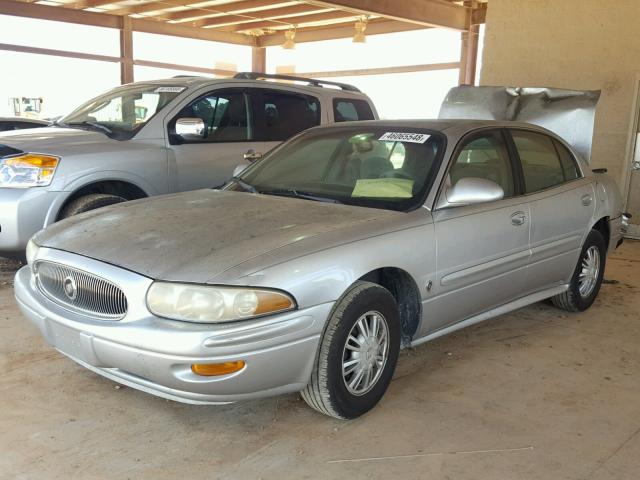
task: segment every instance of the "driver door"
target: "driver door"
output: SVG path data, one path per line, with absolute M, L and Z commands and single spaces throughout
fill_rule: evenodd
M 431 332 L 478 314 L 521 296 L 524 289 L 529 258 L 530 215 L 528 202 L 519 193 L 521 189 L 515 170 L 515 165 L 508 151 L 502 130 L 483 130 L 464 139 L 454 154 L 447 175 L 449 184 L 453 185 L 462 178 L 481 178 L 493 181 L 502 187 L 505 193 L 504 198 L 496 201 L 463 206 L 448 206 L 436 207 L 433 213 L 436 242 L 437 271 L 431 298 L 424 307 L 427 317 L 424 326 Z
M 223 184 L 231 177 L 236 166 L 242 162 L 244 154 L 250 151 L 263 152 L 264 143 L 255 140 L 254 124 L 249 95 L 246 89 L 232 88 L 211 91 L 190 102 L 169 124 L 170 152 L 170 163 L 173 167 L 173 174 L 176 179 L 174 183 L 175 191 L 184 191 L 202 188 L 212 188 Z M 176 130 L 177 119 L 190 119 L 194 124 L 202 120 L 204 127 L 200 132 L 180 135 Z

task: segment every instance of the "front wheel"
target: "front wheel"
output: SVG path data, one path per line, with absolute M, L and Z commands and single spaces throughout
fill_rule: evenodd
M 593 303 L 597 296 L 603 280 L 606 258 L 606 245 L 603 237 L 601 233 L 595 230 L 591 230 L 587 236 L 582 249 L 578 263 L 575 269 L 568 289 L 563 293 L 552 297 L 551 301 L 557 307 L 571 312 L 583 311 L 589 308 Z
M 313 408 L 327 415 L 343 419 L 352 419 L 364 414 L 375 406 L 384 394 L 391 380 L 397 360 L 400 346 L 400 323 L 397 305 L 394 298 L 389 291 L 379 285 L 367 282 L 357 282 L 339 302 L 330 318 L 322 339 L 310 382 L 302 392 L 303 399 Z
M 60 220 L 65 219 L 78 214 L 115 204 L 127 201 L 125 198 L 117 195 L 96 193 L 97 194 L 88 194 L 75 199 L 70 202 L 64 207 L 59 216 Z

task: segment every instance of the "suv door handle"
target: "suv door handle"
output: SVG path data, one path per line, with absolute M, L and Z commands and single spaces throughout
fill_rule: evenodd
M 258 160 L 262 158 L 263 154 L 259 152 L 255 152 L 254 150 L 250 149 L 243 155 L 244 159 L 251 162 Z
M 581 197 L 582 205 L 584 206 L 588 206 L 592 204 L 593 200 L 593 196 L 590 194 L 586 194 Z
M 519 226 L 524 224 L 526 220 L 526 215 L 522 212 L 516 212 L 511 215 L 511 223 L 515 226 Z

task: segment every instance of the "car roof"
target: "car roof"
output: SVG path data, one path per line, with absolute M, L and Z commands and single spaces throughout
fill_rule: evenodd
M 176 77 L 153 80 L 135 82 L 127 85 L 154 85 L 183 86 L 189 88 L 198 88 L 202 86 L 214 85 L 222 83 L 241 83 L 245 85 L 249 83 L 262 86 L 266 85 L 289 86 L 308 91 L 316 94 L 320 91 L 326 94 L 337 96 L 357 96 L 368 97 L 363 92 L 352 90 L 346 90 L 338 88 L 325 88 L 321 86 L 311 85 L 307 85 L 299 83 L 286 83 L 282 81 L 274 81 L 267 79 L 238 78 L 230 77 L 211 78 L 211 77 L 181 75 Z
M 314 128 L 337 128 L 351 126 L 374 126 L 377 128 L 412 128 L 430 130 L 441 132 L 449 136 L 458 136 L 474 130 L 485 128 L 518 128 L 533 129 L 557 137 L 554 133 L 542 127 L 532 124 L 523 122 L 496 120 L 456 119 L 418 119 L 414 120 L 406 119 L 398 120 L 373 120 L 350 122 L 344 122 Z

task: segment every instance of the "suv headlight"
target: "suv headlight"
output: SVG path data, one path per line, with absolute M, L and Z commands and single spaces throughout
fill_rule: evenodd
M 17 188 L 25 188 L 50 185 L 54 174 L 60 159 L 54 156 L 28 153 L 22 155 L 0 159 L 0 187 Z
M 150 311 L 154 314 L 159 316 L 177 320 L 202 323 L 220 323 L 241 320 L 296 309 L 296 304 L 292 297 L 282 292 L 265 289 L 258 289 L 247 287 L 224 287 L 164 282 L 156 282 L 151 285 L 147 294 L 147 304 Z

